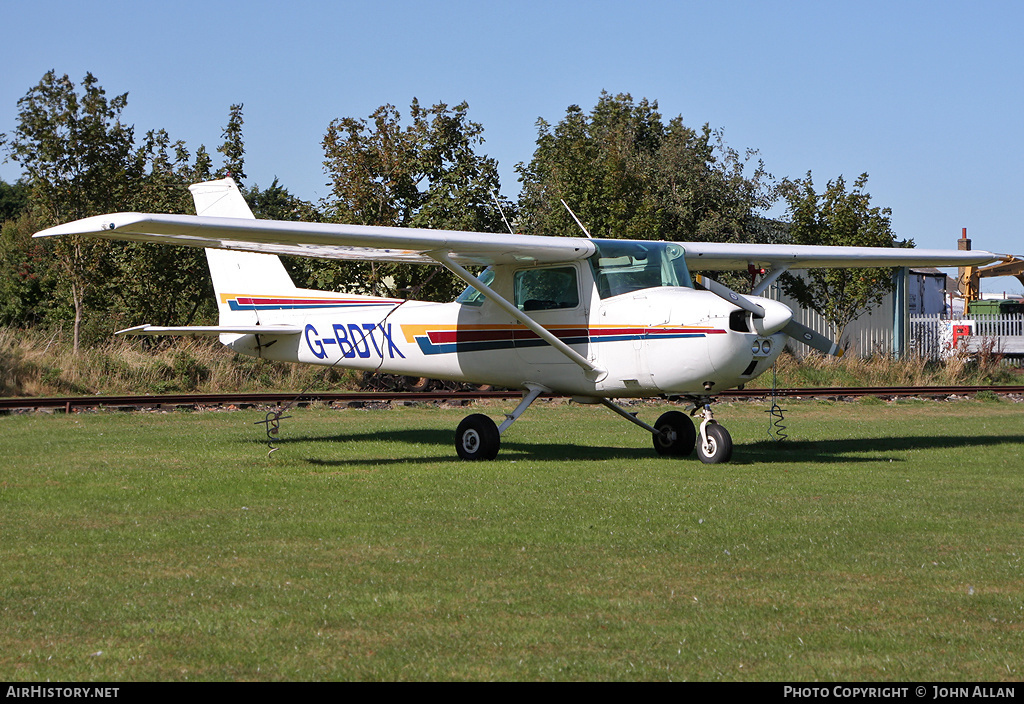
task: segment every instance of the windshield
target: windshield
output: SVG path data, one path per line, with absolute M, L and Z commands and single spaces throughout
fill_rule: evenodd
M 593 240 L 598 250 L 590 259 L 599 294 L 602 299 L 644 289 L 669 286 L 693 287 L 682 247 L 674 243 L 627 240 Z
M 479 306 L 483 304 L 485 298 L 484 294 L 471 286 L 469 286 L 456 298 L 456 302 L 465 305 Z M 493 281 L 495 274 L 493 270 L 488 267 L 478 277 L 481 282 L 486 286 L 490 286 Z

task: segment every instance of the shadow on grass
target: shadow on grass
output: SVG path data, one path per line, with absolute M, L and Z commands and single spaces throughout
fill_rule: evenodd
M 428 456 L 409 455 L 400 457 L 359 458 L 349 459 L 306 458 L 310 464 L 325 466 L 341 466 L 371 463 L 378 465 L 419 463 L 424 464 L 450 460 L 459 461 L 455 452 L 454 431 L 439 429 L 407 429 L 401 430 L 315 437 L 311 436 L 286 438 L 275 441 L 275 445 L 282 448 L 299 443 L 327 443 L 374 442 L 406 444 L 410 446 L 430 446 L 446 448 L 450 454 L 446 456 L 437 456 L 434 452 Z M 539 443 L 503 441 L 498 460 L 509 460 L 553 461 L 564 462 L 568 460 L 583 462 L 616 459 L 640 460 L 651 457 L 654 453 L 653 448 L 610 447 L 569 443 Z
M 1003 444 L 1024 445 L 1024 436 L 987 436 L 914 436 L 892 437 L 865 437 L 853 439 L 836 439 L 813 441 L 778 441 L 762 440 L 736 447 L 733 461 L 745 464 L 753 463 L 846 462 L 904 461 L 898 454 L 918 450 L 938 450 L 967 451 L 971 448 L 987 448 Z
M 1006 444 L 1024 445 L 1024 436 L 937 436 L 869 437 L 812 441 L 771 441 L 735 442 L 731 465 L 818 463 L 865 463 L 883 461 L 902 461 L 900 453 L 917 450 L 935 450 L 966 451 Z M 276 440 L 275 445 L 282 448 L 299 443 L 383 442 L 448 448 L 449 456 L 416 456 L 344 459 L 307 458 L 308 463 L 326 466 L 340 466 L 362 464 L 434 463 L 448 459 L 455 460 L 454 431 L 441 429 L 405 429 L 342 435 L 293 437 Z M 567 443 L 539 443 L 526 441 L 503 441 L 498 460 L 565 461 L 589 462 L 618 459 L 643 460 L 657 457 L 652 446 L 630 447 Z M 693 452 L 689 457 L 679 460 L 700 463 Z

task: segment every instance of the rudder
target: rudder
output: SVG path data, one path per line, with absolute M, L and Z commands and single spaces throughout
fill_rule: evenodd
M 287 296 L 295 293 L 296 287 L 277 255 L 219 249 L 205 249 L 218 305 L 220 325 L 252 325 L 260 322 L 255 307 L 239 307 L 238 298 L 244 296 Z M 252 212 L 234 181 L 230 178 L 195 184 L 189 187 L 195 202 L 197 215 L 202 216 L 242 218 L 255 219 Z

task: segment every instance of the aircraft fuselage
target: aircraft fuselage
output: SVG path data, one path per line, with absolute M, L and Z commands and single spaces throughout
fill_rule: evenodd
M 302 335 L 276 338 L 264 335 L 222 336 L 222 341 L 240 353 L 272 359 L 519 388 L 530 382 L 567 395 L 614 397 L 674 395 L 704 395 L 746 383 L 770 367 L 785 345 L 785 334 L 759 335 L 737 308 L 714 294 L 682 285 L 641 288 L 601 298 L 591 265 L 584 261 L 555 267 L 493 267 L 489 286 L 583 357 L 612 372 L 596 378 L 490 300 L 470 289 L 452 304 L 350 296 L 333 303 L 323 303 L 323 293 L 307 300 L 293 294 L 286 302 L 270 297 L 227 297 L 235 309 L 248 304 L 262 325 L 301 320 Z

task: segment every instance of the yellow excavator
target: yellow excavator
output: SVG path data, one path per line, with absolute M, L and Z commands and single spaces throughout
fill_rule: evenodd
M 980 301 L 980 279 L 985 278 L 1003 276 L 1014 276 L 1024 285 L 1024 258 L 1007 255 L 1002 262 L 992 265 L 981 267 L 970 266 L 960 268 L 958 278 L 958 289 L 963 297 L 967 306 L 967 311 L 971 312 L 971 304 Z M 969 250 L 971 241 L 966 237 L 966 228 L 964 228 L 963 236 L 958 242 L 959 248 Z

